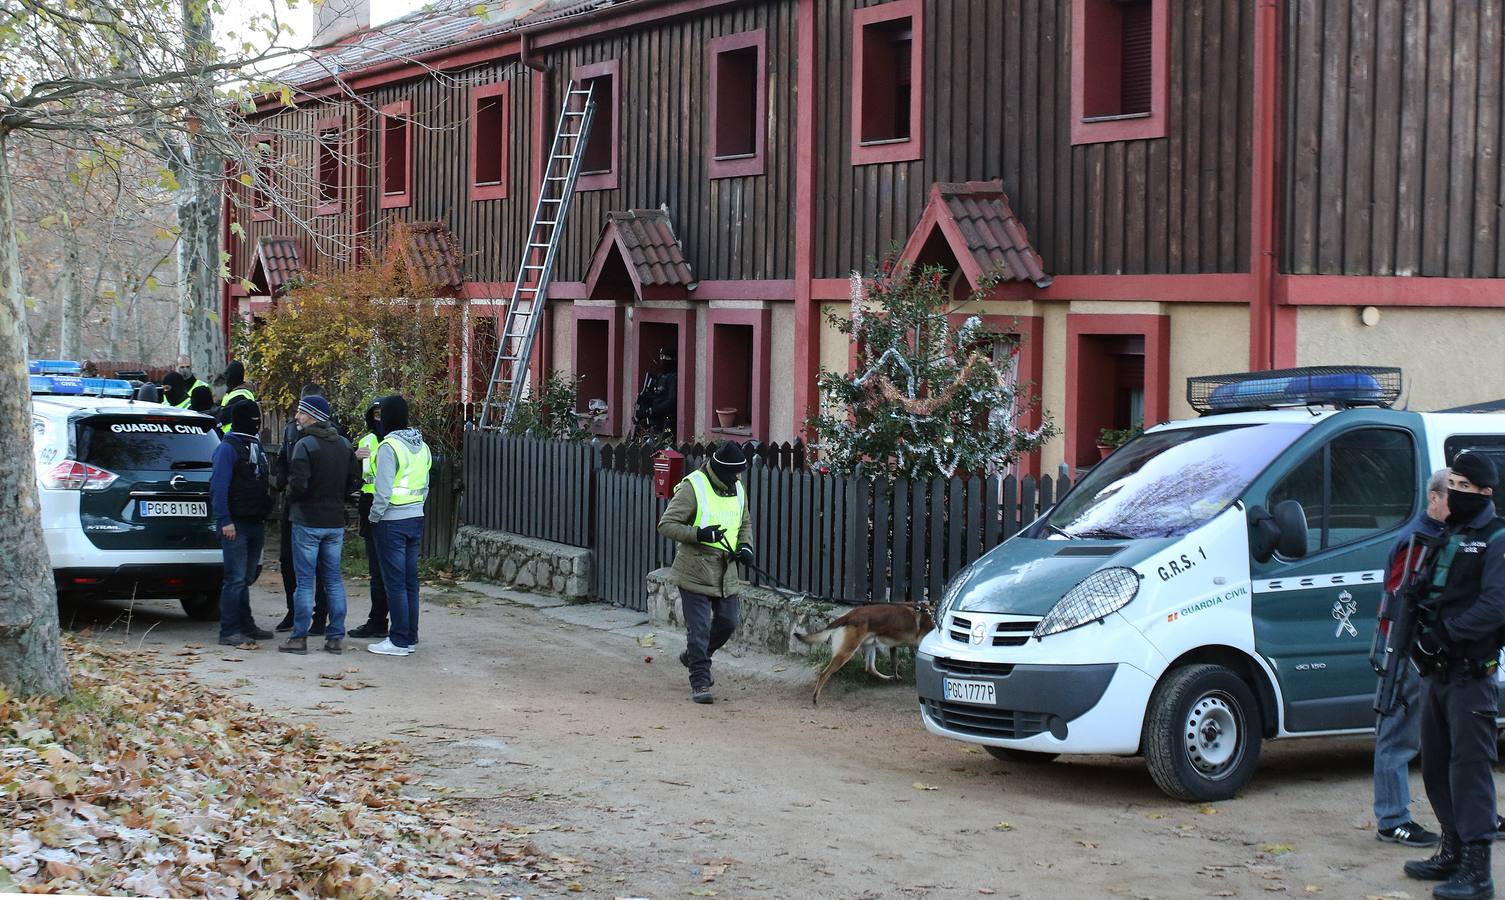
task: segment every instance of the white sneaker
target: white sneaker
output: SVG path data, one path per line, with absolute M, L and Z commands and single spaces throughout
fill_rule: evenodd
M 385 639 L 378 643 L 367 645 L 368 651 L 381 655 L 396 656 L 407 656 L 413 652 L 411 648 L 406 648 L 395 645 L 389 639 Z

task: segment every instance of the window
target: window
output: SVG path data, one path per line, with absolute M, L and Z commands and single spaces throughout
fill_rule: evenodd
M 316 137 L 317 193 L 315 199 L 315 215 L 330 215 L 339 213 L 341 206 L 341 194 L 343 186 L 342 133 L 342 122 L 339 118 L 318 120 Z
M 505 199 L 507 195 L 508 133 L 510 85 L 505 82 L 474 87 L 471 96 L 471 180 L 470 197 L 472 201 L 498 199 Z
M 1168 89 L 1167 42 L 1169 15 L 1166 0 L 1073 0 L 1073 118 L 1073 144 L 1164 137 L 1166 133 L 1165 109 Z
M 1288 498 L 1300 502 L 1307 517 L 1309 551 L 1341 546 L 1396 528 L 1411 518 L 1419 498 L 1414 446 L 1408 433 L 1394 429 L 1366 428 L 1343 433 L 1306 459 L 1272 490 L 1268 498 L 1269 509 Z
M 583 151 L 576 190 L 596 190 L 615 189 L 618 185 L 619 105 L 618 88 L 620 64 L 617 59 L 591 65 L 578 67 L 574 70 L 573 77 L 579 87 L 592 86 L 595 111 Z
M 766 108 L 764 67 L 765 31 L 760 29 L 716 39 L 710 43 L 710 94 L 708 135 L 711 144 L 708 171 L 711 178 L 743 176 L 763 174 L 766 133 Z
M 707 368 L 703 413 L 706 429 L 713 434 L 763 439 L 767 437 L 770 372 L 768 336 L 770 332 L 771 312 L 766 308 L 712 308 L 704 314 L 707 329 L 708 357 L 715 362 Z
M 411 105 L 410 101 L 401 101 L 380 107 L 379 128 L 380 187 L 381 191 L 380 208 L 407 207 L 411 201 L 411 148 L 412 138 L 410 121 Z
M 579 380 L 576 412 L 582 414 L 587 427 L 596 434 L 615 435 L 621 434 L 622 416 L 622 361 L 624 308 L 617 305 L 578 305 L 574 307 L 575 332 L 573 373 Z
M 1497 469 L 1505 471 L 1505 435 L 1454 435 L 1447 438 L 1444 444 L 1444 460 L 1449 466 L 1458 454 L 1466 450 L 1477 452 L 1486 455 L 1496 465 Z
M 898 0 L 854 11 L 852 164 L 904 161 L 922 158 L 921 129 L 923 39 L 920 0 Z
M 276 138 L 270 135 L 261 135 L 254 138 L 255 142 L 252 148 L 253 174 L 251 189 L 253 220 L 261 221 L 273 219 L 273 200 L 271 187 L 273 175 L 276 150 Z

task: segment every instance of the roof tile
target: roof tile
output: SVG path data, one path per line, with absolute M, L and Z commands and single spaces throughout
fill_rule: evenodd
M 641 286 L 669 286 L 694 287 L 695 278 L 683 254 L 682 246 L 675 235 L 668 213 L 662 210 L 640 209 L 607 213 L 608 229 L 614 228 L 628 262 L 636 271 L 638 281 Z
M 999 180 L 982 182 L 938 183 L 935 190 L 956 225 L 979 269 L 985 273 L 995 273 L 1004 281 L 1030 282 L 1038 285 L 1049 282 L 1041 258 L 1029 242 L 1026 229 L 1014 213 Z

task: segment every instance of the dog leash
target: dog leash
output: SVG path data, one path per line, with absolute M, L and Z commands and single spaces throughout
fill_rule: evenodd
M 716 546 L 735 562 L 744 566 L 769 583 L 782 594 L 786 595 L 786 599 L 795 599 L 799 597 L 808 597 L 821 602 L 832 603 L 830 599 L 810 592 L 797 590 L 787 584 L 756 565 L 738 561 L 735 552 L 723 536 L 720 543 Z

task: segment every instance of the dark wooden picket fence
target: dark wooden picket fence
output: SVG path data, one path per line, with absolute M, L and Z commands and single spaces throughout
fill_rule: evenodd
M 452 457 L 434 457 L 431 471 L 429 488 L 424 507 L 424 531 L 420 547 L 420 558 L 448 559 L 454 537 L 458 527 L 458 495 L 460 484 L 460 475 Z
M 779 586 L 849 604 L 934 599 L 957 571 L 1023 528 L 1053 504 L 1062 486 L 1070 486 L 1064 470 L 1055 477 L 960 477 L 912 482 L 826 474 L 806 469 L 804 448 L 796 443 L 764 452 L 752 446 L 746 479 L 758 564 Z M 646 607 L 646 574 L 673 561 L 674 543 L 657 535 L 656 524 L 668 502 L 654 496 L 650 457 L 638 449 L 538 440 L 474 431 L 466 433 L 461 522 L 594 549 L 597 597 L 636 610 Z M 704 459 L 708 447 L 685 446 L 687 472 Z

